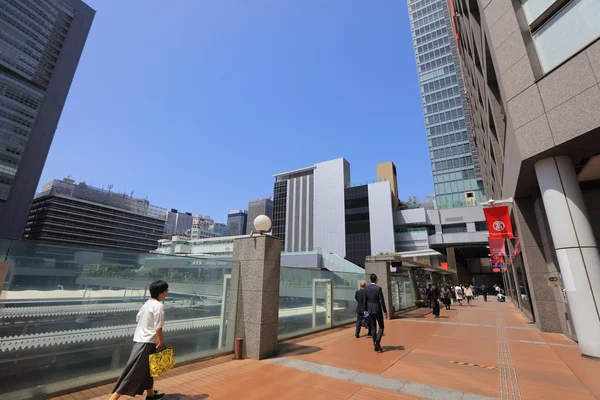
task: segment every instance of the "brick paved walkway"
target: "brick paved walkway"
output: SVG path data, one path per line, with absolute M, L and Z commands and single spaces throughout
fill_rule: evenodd
M 353 328 L 340 329 L 283 346 L 278 358 L 265 361 L 229 361 L 223 358 L 175 369 L 157 381 L 157 387 L 169 394 L 165 399 L 310 399 L 346 400 L 371 399 L 456 399 L 469 400 L 492 398 L 505 400 L 600 399 L 600 362 L 581 357 L 577 344 L 560 335 L 539 333 L 510 303 L 485 302 L 480 298 L 471 306 L 455 307 L 450 311 L 442 310 L 442 318 L 434 320 L 431 315 L 415 318 L 386 321 L 386 333 L 381 343 L 386 351 L 382 354 L 375 353 L 368 337 L 354 338 Z M 112 384 L 60 397 L 64 399 L 108 399 Z

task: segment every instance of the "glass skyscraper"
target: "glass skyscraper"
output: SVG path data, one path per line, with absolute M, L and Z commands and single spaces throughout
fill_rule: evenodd
M 80 0 L 0 0 L 0 237 L 17 238 L 21 236 L 44 164 L 74 75 L 96 12 Z
M 470 134 L 470 125 L 467 115 L 462 77 L 448 0 L 407 0 L 414 48 L 422 98 L 434 184 L 437 207 L 442 208 L 461 207 L 485 201 L 484 189 L 475 147 Z

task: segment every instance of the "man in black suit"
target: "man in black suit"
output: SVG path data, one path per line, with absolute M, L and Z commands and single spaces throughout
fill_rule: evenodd
M 362 322 L 364 321 L 364 314 L 366 310 L 366 298 L 364 289 L 366 285 L 365 281 L 360 281 L 360 289 L 356 291 L 355 295 L 355 299 L 357 302 L 357 306 L 356 308 L 357 318 L 355 336 L 357 338 L 359 338 L 360 330 L 362 326 Z
M 365 288 L 366 300 L 366 306 L 369 317 L 369 329 L 372 334 L 375 352 L 384 352 L 380 345 L 381 339 L 384 332 L 384 315 L 387 320 L 387 311 L 383 295 L 382 287 L 377 286 L 378 280 L 376 274 L 371 274 L 370 278 L 371 284 Z M 377 323 L 379 326 L 379 330 L 377 333 Z

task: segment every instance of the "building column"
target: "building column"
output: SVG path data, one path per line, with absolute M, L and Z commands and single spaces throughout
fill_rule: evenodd
M 388 318 L 391 319 L 394 313 L 392 298 L 390 263 L 386 261 L 366 261 L 365 269 L 367 284 L 370 284 L 370 275 L 373 273 L 377 275 L 379 283 L 378 284 L 382 289 L 385 303 L 388 313 Z
M 238 277 L 239 281 L 237 287 L 231 291 L 237 295 L 237 309 L 235 321 L 235 338 L 244 338 L 243 354 L 246 358 L 263 359 L 275 355 L 278 338 L 278 324 L 281 254 L 281 240 L 269 235 L 256 236 L 236 239 L 234 243 L 233 261 L 238 263 L 239 273 Z M 235 276 L 232 282 L 236 281 Z
M 546 158 L 535 163 L 535 169 L 560 269 L 562 281 L 567 297 L 576 333 L 582 354 L 600 358 L 600 296 L 600 255 L 588 217 L 587 211 L 571 159 L 566 156 Z

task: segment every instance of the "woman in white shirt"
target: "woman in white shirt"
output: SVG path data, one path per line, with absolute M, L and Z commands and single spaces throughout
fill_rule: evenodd
M 468 304 L 472 304 L 473 294 L 472 288 L 473 287 L 469 286 L 464 289 L 464 292 L 467 299 Z
M 459 285 L 458 284 L 455 288 L 455 292 L 456 298 L 460 306 L 462 306 L 463 297 L 464 293 L 462 287 Z
M 134 343 L 130 357 L 116 385 L 110 400 L 117 400 L 123 395 L 131 396 L 142 395 L 145 390 L 147 393 L 146 400 L 159 400 L 165 395 L 154 390 L 154 379 L 150 376 L 149 355 L 163 347 L 164 306 L 161 301 L 165 299 L 168 293 L 168 284 L 162 280 L 151 283 L 149 289 L 151 297 L 141 308 L 136 317 L 137 325 L 133 339 Z

